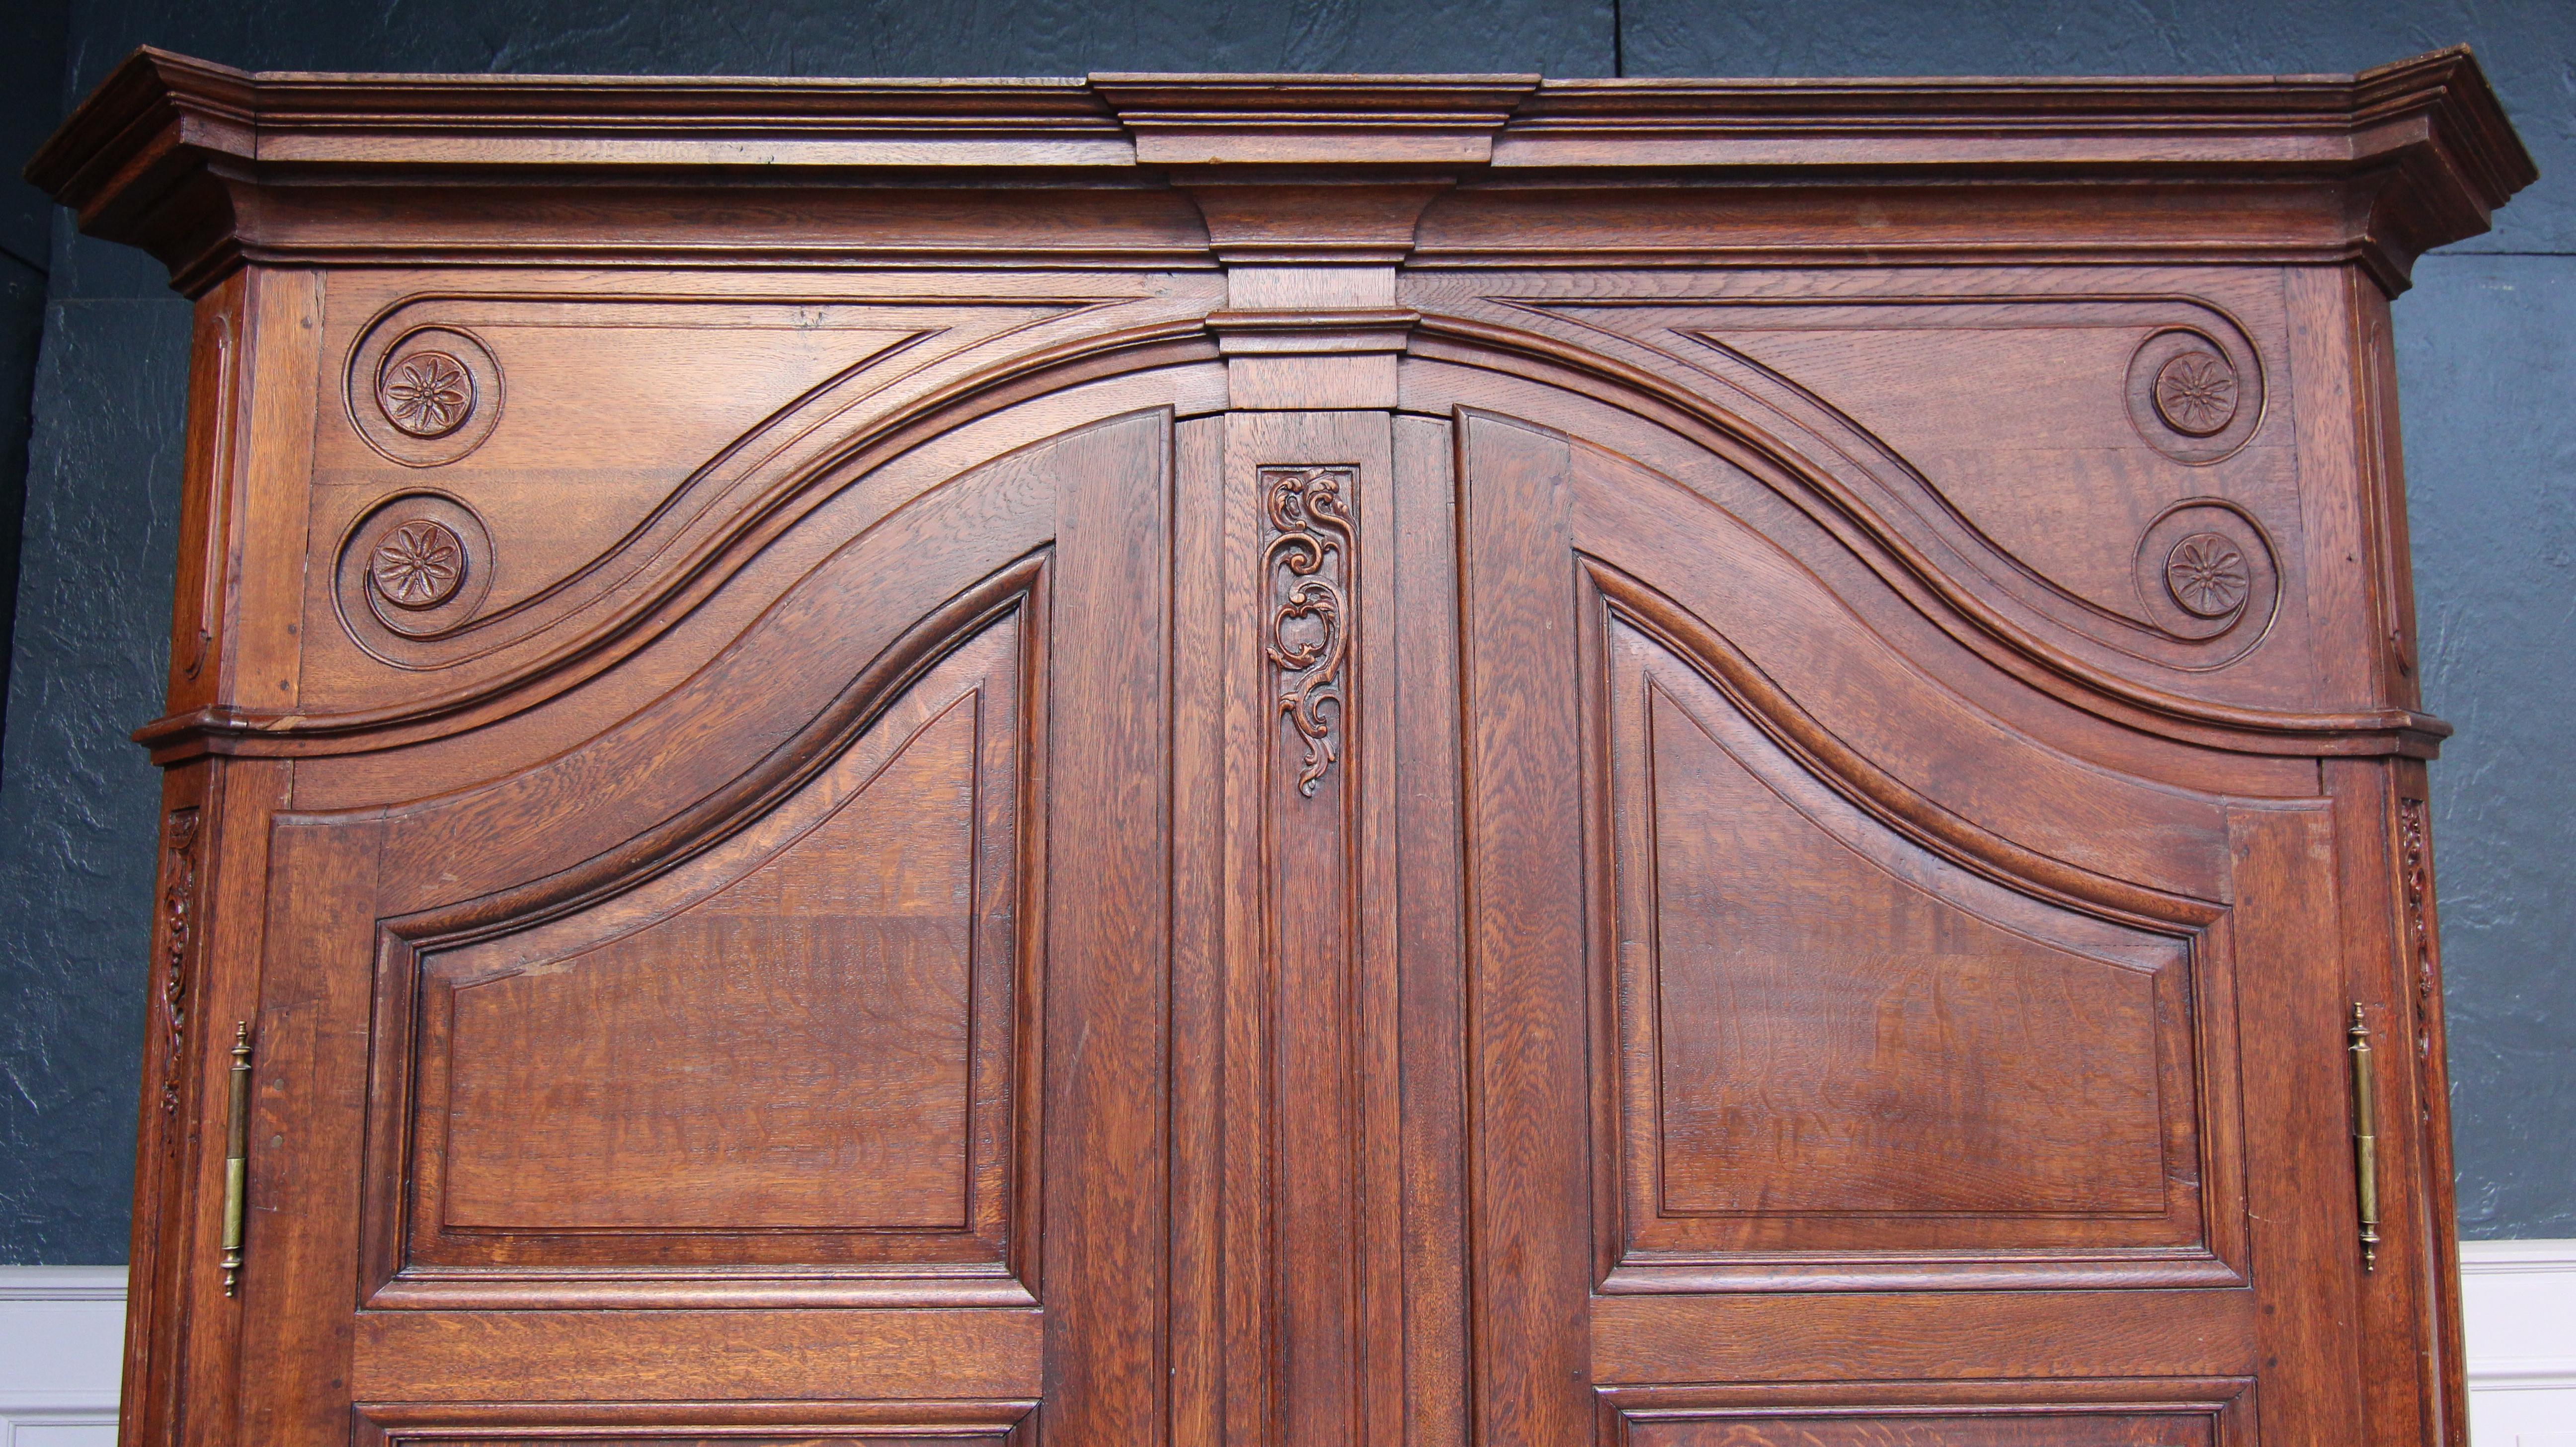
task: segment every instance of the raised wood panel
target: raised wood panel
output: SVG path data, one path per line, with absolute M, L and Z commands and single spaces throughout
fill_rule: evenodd
M 1941 611 L 1931 596 L 1893 586 L 1853 545 L 1784 498 L 1776 464 L 1670 414 L 1646 415 L 1462 361 L 1423 365 L 1409 373 L 1409 402 L 1445 413 L 1464 407 L 1566 436 L 1583 554 L 1620 576 L 1653 580 L 1653 591 L 1724 638 L 1778 694 L 1829 734 L 1946 811 L 2058 860 L 2171 895 L 2207 900 L 2221 892 L 2225 866 L 2223 796 L 2277 796 L 2313 790 L 2315 765 L 2191 749 L 2106 720 L 2115 701 L 2090 694 L 2087 709 L 2065 708 L 2043 680 L 1997 666 L 1927 619 Z
M 2075 1384 L 2099 1378 L 2251 1375 L 2258 1359 L 2258 1306 L 2246 1290 L 2116 1290 L 2084 1292 L 2000 1291 L 1761 1293 L 1602 1296 L 1591 1303 L 1589 1375 L 1596 1384 L 1720 1384 L 1957 1381 L 2008 1378 L 2049 1379 Z
M 549 1260 L 554 1253 L 499 1238 L 549 1238 L 570 1260 L 668 1260 L 675 1246 L 658 1233 L 821 1231 L 980 1235 L 982 1256 L 999 1252 L 1007 1176 L 1017 873 L 1013 814 L 1024 769 L 1016 695 L 1023 621 L 1015 614 L 989 627 L 890 705 L 870 729 L 759 822 L 636 889 L 532 929 L 426 957 L 412 1179 L 414 1260 Z
M 1619 979 L 1630 1249 L 2176 1244 L 2195 1238 L 2200 1174 L 2188 941 L 2102 920 L 2004 888 L 1899 835 L 1804 770 L 1715 687 L 1635 627 L 1613 622 L 1609 645 L 1614 854 L 1622 916 Z
M 1035 1398 L 1042 1382 L 1042 1313 L 1031 1309 L 827 1311 L 403 1311 L 359 1315 L 344 1390 L 363 1402 L 599 1402 Z
M 2219 1441 L 2211 1416 L 2143 1415 L 2114 1409 L 2077 1414 L 2051 1411 L 1964 1414 L 1943 1412 L 1878 1413 L 1849 1411 L 1673 1420 L 1629 1417 L 1619 1440 L 1631 1447 L 2073 1447 L 2212 1447 Z

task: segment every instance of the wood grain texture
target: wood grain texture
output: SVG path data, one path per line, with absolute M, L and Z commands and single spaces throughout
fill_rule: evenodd
M 2255 1305 L 2243 1291 L 2133 1291 L 2063 1293 L 2004 1292 L 1971 1295 L 1844 1293 L 1810 1297 L 1763 1295 L 1605 1298 L 1595 1305 L 1590 1333 L 1592 1378 L 1603 1383 L 1931 1380 L 1990 1377 L 2067 1378 L 2251 1374 L 2257 1353 Z
M 1614 631 L 1612 765 L 1623 787 L 1615 823 L 1623 897 L 1621 999 L 1632 1055 L 1628 1126 L 1636 1208 L 1654 1217 L 2002 1218 L 2160 1217 L 2167 1211 L 2167 1089 L 2189 1090 L 2191 1051 L 2178 982 L 2186 947 L 2039 908 L 1897 843 L 1797 772 L 1719 698 L 1637 633 Z M 2197 1154 L 2185 1125 L 2176 1157 L 2188 1186 Z M 2158 1057 L 2179 1051 L 2169 1079 Z
M 1459 418 L 1459 513 L 1469 1018 L 1470 1127 L 1475 1140 L 1469 1228 L 1479 1437 L 1487 1442 L 1544 1443 L 1576 1439 L 1589 1416 L 1581 1351 L 1591 1270 L 1590 1123 L 1584 1065 L 1594 1021 L 1591 982 L 1585 977 L 1585 753 L 1577 711 L 1573 552 L 1567 535 L 1572 454 L 1564 440 L 1493 417 Z
M 365 1401 L 479 1400 L 584 1401 L 600 1399 L 603 1379 L 619 1380 L 618 1400 L 823 1397 L 836 1398 L 1034 1397 L 1040 1378 L 1041 1314 L 1023 1310 L 954 1312 L 498 1313 L 395 1312 L 370 1314 L 360 1320 L 350 1367 L 353 1395 Z
M 1010 1177 L 1014 922 L 1021 893 L 1012 816 L 1024 767 L 1017 690 L 1022 619 L 1002 618 L 898 698 L 848 751 L 758 825 L 644 887 L 522 933 L 431 958 L 416 1166 L 415 1251 L 446 1245 L 444 1234 L 589 1232 L 633 1238 L 674 1231 L 819 1229 L 975 1233 L 999 1253 Z M 671 1260 L 672 1243 L 634 1241 L 646 1260 Z
M 1169 417 L 1149 414 L 1080 438 L 1055 517 L 1061 572 L 1049 653 L 1045 944 L 1049 981 L 1043 1025 L 1046 1050 L 1044 1253 L 1038 1295 L 1046 1307 L 1046 1430 L 1074 1441 L 1150 1442 L 1165 1429 L 1169 1376 L 1165 1349 L 1169 1135 L 1166 1088 L 1170 949 L 1169 682 L 1172 446 Z
M 2446 726 L 2421 712 L 2385 308 L 2420 250 L 2478 232 L 2531 169 L 2471 59 L 2450 51 L 2355 76 L 2073 81 L 1553 82 L 1530 76 L 1099 76 L 1080 82 L 924 82 L 253 76 L 147 51 L 115 73 L 31 168 L 92 233 L 147 246 L 199 302 L 167 715 L 140 732 L 167 776 L 123 1447 L 615 1444 L 1405 1447 L 2230 1447 L 2354 1441 L 2460 1447 L 2459 1359 L 2425 774 Z M 224 1030 L 254 1030 L 243 1294 L 221 1294 Z M 2346 1020 L 2379 1045 L 2381 1254 L 2359 1252 Z

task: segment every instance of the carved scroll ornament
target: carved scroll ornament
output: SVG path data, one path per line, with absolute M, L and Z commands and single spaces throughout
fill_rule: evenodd
M 2432 888 L 2425 800 L 2401 797 L 2398 801 L 2402 885 L 2416 996 L 2416 1045 L 2419 1063 L 2428 1064 L 2431 1058 L 2432 1023 L 2438 1003 L 2438 954 L 2428 910 Z
M 163 893 L 162 1028 L 165 1039 L 160 1108 L 174 1114 L 178 1108 L 185 1069 L 184 1050 L 187 1021 L 191 1005 L 188 967 L 198 892 L 197 846 L 201 814 L 193 805 L 170 812 L 164 833 L 167 856 Z
M 1299 794 L 1312 798 L 1339 754 L 1334 734 L 1345 708 L 1340 677 L 1348 647 L 1349 609 L 1345 589 L 1354 537 L 1345 489 L 1353 477 L 1349 468 L 1264 469 L 1269 517 L 1275 535 L 1265 554 L 1266 571 L 1279 592 L 1267 638 L 1267 658 L 1286 676 L 1278 705 L 1306 746 L 1305 760 L 1298 779 Z

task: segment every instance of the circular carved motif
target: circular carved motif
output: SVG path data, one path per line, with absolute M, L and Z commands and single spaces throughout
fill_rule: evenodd
M 2213 327 L 2168 327 L 2149 336 L 2132 353 L 2125 380 L 2125 398 L 2131 422 L 2140 438 L 2164 457 L 2191 466 L 2209 465 L 2235 454 L 2253 438 L 2264 417 L 2264 381 L 2258 354 L 2234 329 Z
M 2277 555 L 2266 531 L 2243 505 L 2219 497 L 2180 499 L 2160 513 L 2141 534 L 2134 554 L 2133 577 L 2142 618 L 2165 638 L 2188 646 L 2187 653 L 2170 655 L 2172 660 L 2197 669 L 2223 666 L 2253 649 L 2268 632 L 2279 610 L 2282 587 Z
M 2174 430 L 2198 439 L 2213 436 L 2225 429 L 2237 411 L 2237 383 L 2234 369 L 2225 359 L 2209 351 L 2193 350 L 2176 355 L 2162 365 L 2156 376 L 2152 395 L 2156 415 Z
M 426 318 L 437 303 L 415 303 L 402 307 L 367 330 L 349 355 L 345 380 L 345 412 L 360 436 L 381 455 L 404 466 L 427 468 L 456 463 L 483 445 L 501 423 L 505 400 L 504 378 L 492 349 L 465 328 Z
M 2203 532 L 2183 537 L 2168 553 L 2164 570 L 2166 588 L 2177 604 L 2198 618 L 2215 618 L 2229 615 L 2243 607 L 2252 589 L 2251 572 L 2243 551 L 2223 535 Z
M 461 427 L 474 409 L 477 391 L 472 377 L 460 360 L 442 351 L 422 350 L 389 358 L 378 378 L 375 399 L 393 425 L 412 437 L 441 438 Z
M 415 518 L 400 523 L 379 541 L 369 557 L 369 577 L 375 589 L 388 603 L 414 610 L 433 608 L 455 595 L 465 576 L 466 554 L 462 541 L 452 529 L 437 521 Z
M 398 666 L 420 666 L 425 660 L 414 641 L 445 639 L 473 626 L 497 575 L 492 534 L 474 509 L 448 493 L 408 489 L 384 497 L 360 515 L 342 536 L 334 566 L 333 590 L 339 616 L 355 642 L 371 655 Z

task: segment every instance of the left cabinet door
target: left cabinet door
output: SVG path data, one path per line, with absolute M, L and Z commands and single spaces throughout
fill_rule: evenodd
M 1085 424 L 935 485 L 829 554 L 721 651 L 639 712 L 546 761 L 469 789 L 383 809 L 281 817 L 274 826 L 254 1089 L 238 1440 L 271 1446 L 411 1442 L 1022 1441 L 1134 1443 L 1159 1435 L 1164 1211 L 1171 417 L 1153 409 Z

